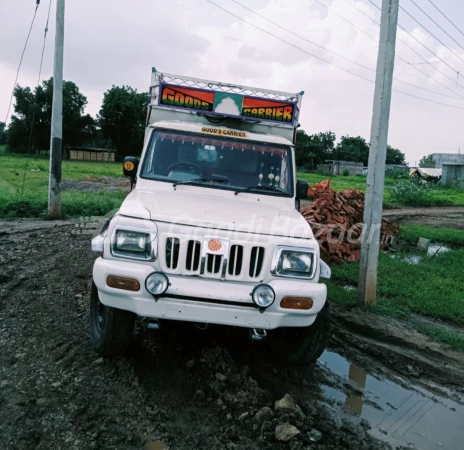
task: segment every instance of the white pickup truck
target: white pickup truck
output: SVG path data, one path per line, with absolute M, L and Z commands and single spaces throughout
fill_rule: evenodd
M 294 142 L 303 93 L 294 94 L 241 86 L 162 73 L 153 69 L 144 146 L 140 160 L 126 156 L 123 171 L 136 184 L 119 209 L 92 241 L 92 249 L 100 255 L 94 263 L 90 310 L 91 334 L 95 349 L 102 355 L 123 354 L 133 334 L 135 315 L 148 318 L 149 327 L 156 329 L 163 320 L 189 321 L 198 325 L 217 324 L 249 329 L 252 340 L 260 340 L 272 333 L 289 362 L 303 364 L 315 361 L 325 349 L 330 329 L 326 285 L 319 283 L 319 277 L 330 277 L 330 269 L 320 260 L 319 247 L 308 224 L 298 211 L 300 199 L 306 198 L 308 185 L 305 181 L 296 181 Z

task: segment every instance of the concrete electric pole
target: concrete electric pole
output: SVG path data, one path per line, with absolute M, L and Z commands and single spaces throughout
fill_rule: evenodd
M 57 0 L 56 21 L 55 49 L 54 58 L 54 81 L 51 132 L 50 157 L 49 186 L 48 209 L 48 219 L 61 219 L 61 190 L 60 186 L 61 180 L 62 148 L 63 97 L 63 69 L 64 47 L 64 29 L 65 7 L 65 0 Z
M 358 288 L 358 305 L 375 304 L 376 300 L 378 263 L 381 227 L 386 155 L 394 65 L 399 0 L 382 0 L 381 24 L 373 109 L 368 166 L 368 171 L 361 254 L 360 273 Z

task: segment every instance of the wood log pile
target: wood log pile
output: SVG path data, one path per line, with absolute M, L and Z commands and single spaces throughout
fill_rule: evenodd
M 333 263 L 340 264 L 344 262 L 360 261 L 361 237 L 363 224 L 364 202 L 364 194 L 357 190 L 348 190 L 341 192 L 336 192 L 330 189 L 325 189 L 314 194 L 314 200 L 309 206 L 302 208 L 301 212 L 310 225 L 316 238 L 320 242 L 321 258 L 327 263 Z M 392 236 L 396 236 L 400 230 L 398 225 L 383 218 L 381 229 L 381 248 L 387 248 Z

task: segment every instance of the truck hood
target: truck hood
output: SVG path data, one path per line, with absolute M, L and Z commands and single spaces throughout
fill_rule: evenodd
M 219 196 L 177 189 L 170 191 L 164 190 L 155 192 L 136 188 L 126 198 L 118 213 L 125 216 L 164 222 L 168 223 L 241 232 L 309 239 L 314 236 L 308 223 L 295 208 L 275 206 L 269 201 L 270 197 L 262 200 L 262 196 L 241 194 L 236 196 L 231 191 L 229 196 Z

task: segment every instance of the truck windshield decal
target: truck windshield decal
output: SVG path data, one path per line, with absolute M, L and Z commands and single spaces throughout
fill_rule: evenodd
M 264 121 L 282 123 L 294 126 L 296 111 L 296 103 L 292 101 L 282 101 L 263 98 L 251 97 L 233 93 L 194 88 L 183 87 L 169 84 L 161 84 L 158 102 L 158 106 L 202 112 L 207 112 L 214 115 L 218 115 L 230 117 L 239 117 L 245 119 L 255 119 L 260 121 Z

